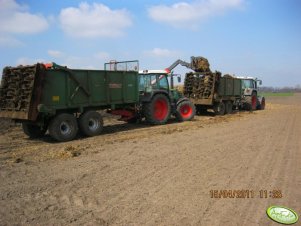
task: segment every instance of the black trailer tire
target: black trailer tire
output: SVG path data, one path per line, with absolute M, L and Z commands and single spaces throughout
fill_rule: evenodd
M 134 116 L 134 117 L 127 120 L 125 121 L 130 124 L 134 124 L 138 122 L 139 121 L 139 117 Z
M 225 113 L 227 114 L 231 114 L 233 111 L 233 105 L 232 101 L 227 101 L 225 105 Z
M 80 130 L 84 135 L 89 136 L 89 137 L 98 135 L 102 132 L 103 128 L 103 121 L 102 117 L 98 112 L 94 111 L 88 111 L 84 113 L 79 117 L 79 126 Z
M 56 116 L 50 121 L 49 126 L 49 133 L 52 138 L 58 141 L 62 142 L 69 141 L 73 140 L 76 136 L 78 131 L 78 128 L 77 121 L 73 114 L 72 114 L 63 113 Z
M 195 105 L 196 110 L 196 114 L 198 115 L 202 115 L 207 113 L 207 111 L 208 113 L 207 108 L 203 108 L 202 105 Z
M 148 123 L 155 125 L 165 124 L 170 117 L 171 110 L 170 103 L 169 99 L 163 94 L 157 94 L 152 98 L 151 102 L 147 103 L 145 103 L 144 108 L 144 115 Z
M 44 136 L 47 130 L 47 127 L 43 128 L 40 127 L 40 126 L 26 122 L 23 122 L 22 124 L 22 128 L 25 134 L 30 138 L 34 139 L 35 138 L 39 138 Z
M 186 121 L 192 120 L 194 118 L 196 111 L 194 104 L 193 104 L 188 100 L 186 100 L 181 102 L 177 105 L 176 114 L 175 113 L 177 120 L 181 122 Z
M 219 103 L 215 103 L 213 107 L 214 113 L 217 115 L 224 115 L 225 113 L 225 106 L 224 102 L 217 102 Z

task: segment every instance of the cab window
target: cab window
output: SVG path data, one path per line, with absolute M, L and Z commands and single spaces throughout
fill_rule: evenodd
M 254 85 L 252 80 L 248 79 L 244 80 L 243 81 L 242 87 L 245 88 L 254 88 Z
M 162 89 L 167 89 L 168 91 L 168 83 L 167 76 L 165 75 L 158 75 L 159 84 L 159 88 Z

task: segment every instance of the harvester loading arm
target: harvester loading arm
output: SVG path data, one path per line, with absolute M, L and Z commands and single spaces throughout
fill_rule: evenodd
M 180 64 L 181 65 L 186 67 L 190 69 L 192 69 L 191 66 L 191 64 L 187 62 L 183 61 L 179 59 L 177 60 L 171 65 L 167 68 L 165 69 L 169 69 L 167 70 L 171 71 Z
M 192 55 L 191 60 L 191 62 L 190 63 L 183 61 L 179 59 L 177 60 L 167 68 L 166 69 L 170 71 L 171 71 L 180 64 L 181 65 L 193 70 L 193 71 L 198 72 L 210 72 L 210 65 L 207 59 L 203 57 L 193 57 Z

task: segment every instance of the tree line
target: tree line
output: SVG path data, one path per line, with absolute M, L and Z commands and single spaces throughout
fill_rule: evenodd
M 296 92 L 301 92 L 301 85 L 297 85 L 294 87 L 269 87 L 265 86 L 259 87 L 260 92 L 272 92 L 279 93 Z

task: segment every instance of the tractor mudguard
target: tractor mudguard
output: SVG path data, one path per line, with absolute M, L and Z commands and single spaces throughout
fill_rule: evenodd
M 148 94 L 140 97 L 140 101 L 144 103 L 147 102 L 151 102 L 152 98 L 156 95 L 159 94 L 163 94 L 167 96 L 168 98 L 169 99 L 170 99 L 167 91 L 163 90 L 157 90 L 150 93 L 146 93 Z
M 181 102 L 186 101 L 190 101 L 190 99 L 186 97 L 182 97 L 179 99 L 178 100 L 176 103 L 176 106 L 178 106 Z

